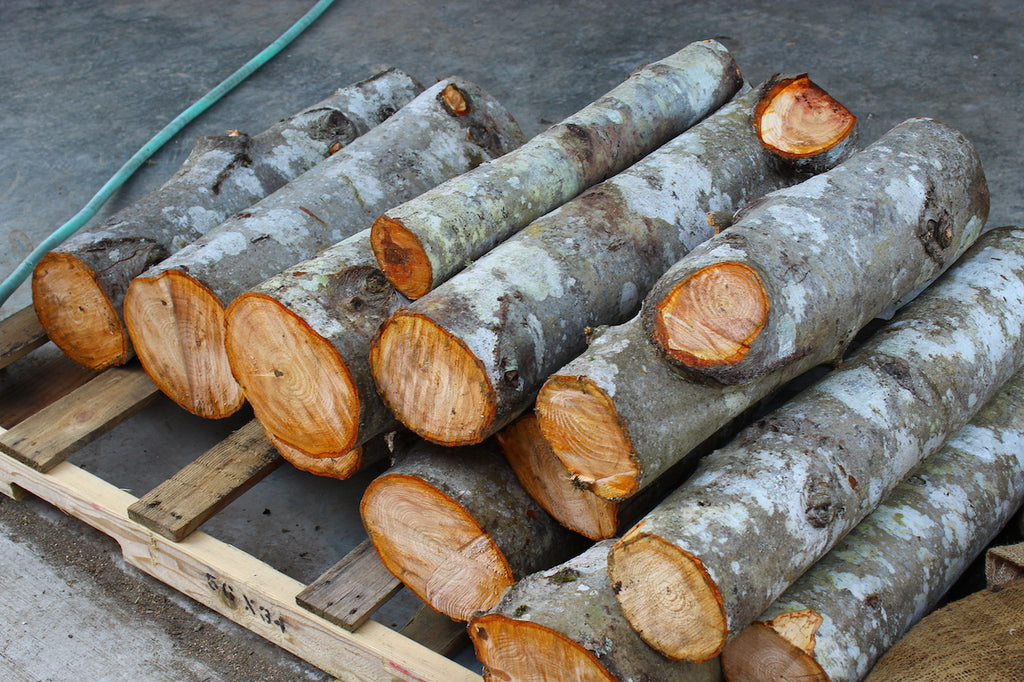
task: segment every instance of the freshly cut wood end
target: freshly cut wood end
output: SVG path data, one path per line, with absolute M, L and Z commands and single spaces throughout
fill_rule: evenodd
M 131 350 L 128 336 L 115 307 L 104 291 L 92 269 L 71 253 L 51 252 L 43 257 L 34 269 L 31 286 L 34 307 L 41 325 L 55 345 L 74 361 L 90 369 L 99 369 L 124 364 L 129 359 Z
M 514 619 L 498 614 L 488 614 L 472 619 L 468 629 L 477 657 L 484 666 L 484 679 L 490 681 L 545 682 L 553 679 L 557 670 L 557 679 L 569 682 L 588 682 L 602 680 L 612 682 L 616 680 L 591 652 L 559 632 L 535 623 Z
M 371 247 L 382 271 L 390 283 L 401 293 L 408 298 L 414 300 L 420 298 L 431 290 L 433 282 L 432 265 L 418 237 L 403 225 L 401 221 L 384 214 L 375 221 L 371 228 Z
M 767 623 L 755 622 L 747 627 L 727 644 L 721 654 L 722 669 L 727 680 L 740 680 L 754 682 L 828 682 L 830 678 L 809 653 L 796 646 Z
M 457 87 L 453 84 L 449 83 L 441 92 L 439 96 L 445 107 L 453 116 L 463 116 L 469 114 L 471 110 L 467 96 Z
M 572 477 L 552 451 L 550 446 L 542 434 L 535 414 L 529 412 L 498 433 L 496 437 L 505 457 L 526 492 L 560 524 L 594 541 L 615 537 L 618 531 L 617 519 L 618 505 L 574 484 Z
M 386 321 L 371 346 L 370 359 L 371 371 L 384 402 L 404 425 L 428 441 L 448 446 L 476 444 L 485 438 L 495 416 L 497 397 L 483 365 L 463 343 L 429 318 L 409 310 L 398 312 Z
M 761 278 L 755 270 L 746 264 L 735 262 L 723 262 L 707 266 L 688 276 L 657 303 L 654 312 L 654 338 L 667 354 L 684 365 L 696 368 L 735 364 L 746 356 L 752 343 L 767 324 L 770 307 L 769 297 Z
M 216 295 L 201 283 L 180 270 L 169 270 L 154 277 L 140 277 L 133 281 L 126 294 L 124 311 L 126 325 L 136 352 L 145 370 L 160 390 L 182 407 L 196 415 L 213 419 L 224 418 L 236 412 L 244 404 L 242 389 L 232 375 L 225 347 L 225 309 Z
M 574 481 L 600 497 L 610 500 L 618 500 L 629 496 L 637 490 L 640 473 L 639 464 L 633 454 L 626 429 L 608 395 L 588 377 L 554 375 L 545 382 L 536 400 L 536 409 L 542 434 L 556 457 L 571 474 Z
M 278 438 L 266 430 L 267 438 L 285 460 L 298 469 L 320 476 L 342 479 L 346 479 L 352 476 L 360 470 L 363 464 L 363 448 L 359 447 L 339 455 L 312 456 Z
M 245 293 L 228 306 L 226 317 L 226 352 L 234 375 L 252 406 L 256 417 L 268 432 L 310 457 L 317 458 L 343 455 L 354 447 L 358 435 L 360 408 L 360 395 L 350 372 L 335 348 L 300 317 L 271 297 L 256 293 Z
M 616 597 L 625 617 L 645 642 L 669 658 L 697 663 L 709 660 L 721 652 L 728 634 L 728 627 L 722 599 L 717 586 L 697 557 L 657 536 L 645 534 L 639 525 L 629 532 L 611 549 L 609 556 L 609 574 Z
M 773 86 L 760 101 L 755 110 L 754 121 L 755 129 L 763 145 L 775 153 L 785 158 L 797 159 L 817 155 L 836 146 L 850 135 L 857 118 L 844 106 L 808 78 L 805 73 L 795 77 L 782 79 Z
M 386 568 L 430 606 L 455 620 L 467 621 L 478 612 L 489 610 L 498 602 L 504 590 L 515 582 L 508 562 L 496 544 L 464 507 L 440 490 L 419 478 L 402 474 L 385 474 L 372 482 L 363 497 L 360 510 L 364 525 Z
M 816 641 L 815 636 L 823 621 L 822 616 L 810 608 L 798 611 L 783 613 L 766 623 L 789 642 L 809 655 L 813 655 Z

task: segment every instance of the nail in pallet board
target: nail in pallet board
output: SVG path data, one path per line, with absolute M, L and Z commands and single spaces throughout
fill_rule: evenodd
M 0 430 L 0 491 L 17 499 L 27 491 L 117 540 L 128 563 L 342 680 L 480 680 L 478 675 L 446 657 L 465 643 L 464 628 L 425 606 L 398 632 L 370 618 L 401 586 L 384 568 L 367 540 L 308 586 L 231 545 L 196 529 L 284 462 L 253 420 L 139 499 L 66 460 L 72 453 L 147 407 L 158 391 L 136 363 L 91 374 L 78 371 L 66 360 L 64 368 L 71 378 L 56 381 L 61 390 L 38 392 L 44 405 L 19 406 L 19 420 Z M 0 322 L 0 367 L 7 366 L 46 342 L 30 308 Z M 61 377 L 61 361 L 48 371 Z

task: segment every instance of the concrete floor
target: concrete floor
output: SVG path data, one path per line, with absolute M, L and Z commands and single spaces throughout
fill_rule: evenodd
M 635 65 L 664 57 L 696 39 L 715 38 L 732 50 L 746 78 L 755 83 L 776 72 L 805 72 L 860 117 L 862 141 L 867 144 L 907 117 L 936 117 L 958 128 L 978 146 L 991 189 L 990 226 L 1024 222 L 1023 120 L 1020 114 L 1024 81 L 1024 6 L 1017 0 L 967 4 L 948 2 L 674 2 L 663 0 L 537 2 L 383 0 L 374 3 L 338 1 L 306 34 L 173 140 L 107 205 L 99 220 L 165 181 L 184 160 L 196 136 L 238 129 L 252 133 L 389 63 L 428 83 L 453 73 L 476 81 L 502 101 L 531 136 L 613 88 Z M 270 42 L 314 3 L 310 0 L 199 1 L 3 0 L 0 9 L 0 275 L 4 277 L 47 234 L 74 214 L 124 161 L 168 121 Z M 68 540 L 110 556 L 112 550 L 72 519 L 0 499 L 0 576 L 27 581 L 19 585 L 0 581 L 0 592 L 14 588 L 39 609 L 0 610 L 0 677 L 15 679 L 242 679 L 240 670 L 217 660 L 218 652 L 191 652 L 170 624 L 127 613 L 125 624 L 102 624 L 109 636 L 80 649 L 70 648 L 101 612 L 110 613 L 111 587 L 88 572 L 68 578 L 65 557 L 45 550 L 46 543 L 23 530 L 67 526 Z M 325 481 L 282 468 L 204 528 L 302 581 L 312 580 L 358 540 L 359 528 L 351 519 L 361 483 Z M 140 495 L 246 419 L 206 424 L 166 402 L 161 401 L 71 459 Z M 265 649 L 237 629 L 223 636 L 269 661 L 280 655 L 281 668 L 263 679 L 317 679 L 318 674 L 273 648 Z M 155 668 L 139 668 L 143 654 L 107 658 L 111 650 L 133 651 L 131 641 L 154 642 Z M 304 500 L 312 517 L 330 519 L 315 532 L 287 514 L 295 499 Z M 51 348 L 6 370 L 5 384 L 31 372 Z M 204 611 L 185 604 L 195 625 L 222 632 Z M 29 304 L 24 287 L 0 311 L 0 319 Z M 57 618 L 81 620 L 67 634 L 48 632 Z M 59 652 L 59 666 L 38 668 L 41 652 Z M 120 572 L 149 590 L 147 579 L 128 569 Z M 42 607 L 61 604 L 58 617 Z

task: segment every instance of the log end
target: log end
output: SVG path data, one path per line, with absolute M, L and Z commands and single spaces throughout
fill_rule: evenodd
M 755 110 L 754 125 L 759 138 L 765 147 L 784 158 L 797 159 L 818 155 L 836 146 L 847 138 L 855 126 L 856 118 L 850 111 L 809 79 L 805 73 L 794 77 L 779 79 L 760 101 Z
M 370 367 L 381 397 L 399 421 L 426 440 L 446 446 L 469 445 L 481 442 L 489 433 L 495 417 L 497 398 L 485 368 L 464 343 L 426 316 L 407 310 L 396 313 L 385 322 L 371 346 Z
M 63 252 L 51 252 L 43 257 L 34 269 L 31 283 L 33 304 L 41 325 L 55 345 L 74 361 L 91 369 L 99 369 L 124 364 L 130 357 L 131 349 L 127 332 L 122 323 L 116 307 L 104 290 L 92 269 L 72 254 Z
M 371 228 L 371 247 L 382 271 L 390 283 L 401 293 L 408 298 L 414 300 L 420 298 L 431 290 L 433 283 L 433 272 L 431 263 L 419 238 L 400 221 L 384 214 L 375 221 Z
M 645 534 L 638 525 L 614 545 L 609 554 L 609 576 L 618 601 L 625 617 L 645 642 L 669 658 L 697 663 L 709 660 L 720 653 L 729 632 L 721 596 L 715 583 L 697 557 L 657 536 Z
M 329 477 L 339 479 L 346 479 L 357 473 L 364 463 L 363 448 L 359 447 L 338 455 L 322 455 L 312 456 L 276 437 L 271 432 L 266 432 L 268 439 L 283 458 L 296 468 L 320 476 Z
M 484 679 L 500 681 L 544 682 L 551 679 L 555 670 L 559 680 L 614 682 L 617 678 L 608 672 L 593 653 L 559 632 L 532 622 L 514 619 L 500 614 L 487 614 L 472 620 L 468 629 L 477 657 L 484 665 Z
M 748 354 L 751 345 L 767 324 L 770 307 L 769 297 L 761 278 L 755 270 L 746 264 L 735 262 L 720 262 L 701 268 L 684 279 L 657 303 L 653 309 L 654 339 L 668 356 L 686 367 L 703 368 L 736 364 Z
M 794 644 L 767 623 L 755 622 L 750 625 L 728 643 L 721 655 L 723 673 L 728 680 L 743 680 L 753 682 L 828 682 L 830 678 L 812 655 Z
M 514 581 L 508 562 L 496 544 L 466 509 L 440 490 L 419 478 L 401 474 L 385 474 L 372 482 L 365 492 L 360 509 L 364 525 L 385 567 L 430 606 L 455 620 L 467 621 L 480 611 L 487 611 L 498 602 L 502 594 Z
M 317 459 L 346 453 L 355 446 L 359 430 L 360 398 L 357 387 L 346 364 L 329 341 L 315 331 L 299 316 L 270 296 L 247 292 L 235 300 L 226 312 L 226 351 L 231 369 L 253 408 L 255 415 L 268 433 L 287 443 L 307 457 Z
M 536 409 L 542 434 L 554 454 L 571 475 L 575 483 L 608 500 L 618 500 L 629 496 L 637 490 L 641 473 L 638 462 L 634 456 L 625 426 L 620 419 L 612 401 L 604 390 L 587 377 L 554 375 L 545 382 L 536 400 Z
M 506 458 L 526 492 L 547 512 L 563 526 L 595 541 L 612 538 L 618 533 L 618 503 L 609 501 L 577 486 L 569 473 L 554 454 L 542 434 L 535 414 L 527 413 L 497 434 L 496 438 Z
M 131 283 L 125 298 L 125 322 L 136 352 L 145 370 L 160 390 L 182 407 L 196 415 L 212 419 L 224 418 L 236 412 L 243 405 L 244 397 L 241 388 L 232 375 L 225 347 L 225 310 L 217 296 L 201 283 L 180 270 L 169 270 L 152 277 L 138 277 Z

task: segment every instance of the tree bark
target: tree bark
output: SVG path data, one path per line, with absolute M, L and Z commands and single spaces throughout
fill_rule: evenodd
M 210 419 L 231 415 L 243 402 L 241 390 L 231 375 L 224 344 L 224 309 L 227 304 L 251 287 L 368 226 L 381 211 L 504 152 L 523 141 L 519 127 L 495 100 L 474 84 L 456 77 L 438 82 L 389 119 L 328 160 L 255 205 L 231 218 L 133 281 L 125 298 L 125 320 L 140 360 L 156 384 L 183 408 Z M 452 96 L 466 99 L 453 110 Z M 473 102 L 466 112 L 465 101 Z
M 721 656 L 727 678 L 755 682 L 763 680 L 804 680 L 799 671 L 817 668 L 832 682 L 854 682 L 864 678 L 881 655 L 928 612 L 1013 515 L 1024 499 L 1024 372 L 1018 371 L 974 418 L 939 451 L 925 460 L 864 520 L 769 607 L 757 621 L 728 643 Z M 792 646 L 801 654 L 784 668 L 775 665 Z M 801 631 L 779 626 L 787 622 L 807 623 L 812 637 L 800 636 Z
M 852 334 L 866 322 L 867 314 L 883 309 L 924 277 L 935 275 L 981 228 L 987 204 L 980 168 L 964 140 L 944 126 L 923 119 L 902 124 L 873 146 L 831 171 L 768 197 L 748 210 L 748 228 L 733 226 L 697 248 L 657 281 L 639 317 L 597 336 L 587 351 L 551 375 L 538 393 L 537 406 L 542 432 L 559 458 L 577 482 L 612 500 L 634 495 L 744 409 L 811 368 L 841 356 Z M 732 264 L 739 260 L 775 267 L 771 287 L 793 298 L 774 296 L 772 320 L 751 351 L 774 363 L 751 373 L 746 383 L 725 385 L 676 371 L 647 335 L 655 306 L 682 272 L 699 271 L 715 259 Z M 862 198 L 873 186 L 850 176 L 858 169 L 879 186 L 878 177 L 892 178 L 891 186 L 898 186 L 903 158 L 917 158 L 908 138 L 916 137 L 915 131 L 951 140 L 950 148 L 936 156 L 946 174 L 960 173 L 958 182 L 940 185 L 932 177 L 924 184 L 937 188 L 929 195 L 950 203 L 948 192 L 959 186 L 957 201 L 967 203 L 941 223 L 956 225 L 955 237 L 946 248 L 924 255 L 920 241 L 902 216 L 888 216 L 904 229 L 904 239 L 877 236 L 886 226 L 860 226 L 872 238 L 841 238 L 831 225 L 826 233 L 819 222 L 823 211 L 815 207 L 816 192 L 830 200 L 820 207 L 830 211 L 844 201 L 856 203 L 846 216 L 833 216 L 836 227 L 861 225 L 874 208 L 892 210 L 904 206 L 877 196 L 877 203 Z M 835 254 L 836 249 L 855 251 L 851 243 L 894 253 L 918 250 L 913 260 L 898 262 L 885 252 L 859 261 Z M 784 312 L 804 294 L 809 315 L 797 318 L 800 328 L 818 328 L 816 339 L 798 340 L 795 321 Z M 931 208 L 916 217 L 918 230 L 934 232 Z M 955 169 L 947 157 L 958 153 L 971 162 L 966 173 Z M 843 200 L 832 186 L 833 175 L 855 190 Z M 814 228 L 819 232 L 799 242 L 783 236 Z M 798 212 L 787 210 L 786 203 L 807 195 Z M 876 263 L 883 276 L 854 274 L 854 269 L 875 270 Z M 679 405 L 686 405 L 686 419 L 678 419 Z M 914 173 L 937 166 L 922 162 Z M 775 344 L 773 357 L 767 344 L 770 337 Z M 818 247 L 825 234 L 830 245 Z
M 624 169 L 724 104 L 743 84 L 732 56 L 717 42 L 707 41 L 692 44 L 670 57 L 638 69 L 626 81 L 589 106 L 543 132 L 514 153 L 386 212 L 373 224 L 372 245 L 385 275 L 407 298 L 418 298 L 462 269 L 466 263 L 483 254 L 537 218 L 576 196 L 584 189 Z
M 587 327 L 621 322 L 633 315 L 650 286 L 677 260 L 713 234 L 708 212 L 737 210 L 746 202 L 801 178 L 776 155 L 765 150 L 753 127 L 754 111 L 775 82 L 771 81 L 735 100 L 623 172 L 537 220 L 428 295 L 395 313 L 384 325 L 371 349 L 370 362 L 381 396 L 403 424 L 428 440 L 446 445 L 472 444 L 492 435 L 529 407 L 544 379 L 585 348 Z M 808 82 L 804 89 L 822 100 L 829 96 Z
M 771 194 L 748 208 L 732 226 L 674 265 L 652 288 L 642 315 L 649 332 L 671 363 L 693 375 L 729 384 L 746 382 L 823 350 L 825 362 L 838 359 L 851 339 L 867 322 L 903 296 L 933 278 L 961 254 L 977 237 L 988 214 L 988 193 L 981 164 L 971 143 L 954 129 L 931 119 L 911 119 L 895 127 L 869 148 L 829 171 L 791 188 Z
M 235 299 L 226 312 L 226 350 L 232 371 L 261 424 L 276 440 L 287 445 L 289 460 L 338 458 L 375 435 L 399 426 L 377 395 L 367 362 L 370 343 L 380 324 L 400 305 L 409 302 L 388 283 L 378 268 L 369 243 L 369 228 L 273 277 Z
M 32 274 L 33 304 L 44 328 L 57 346 L 76 362 L 95 369 L 126 363 L 133 355 L 122 312 L 124 296 L 132 279 L 224 221 L 227 217 L 265 197 L 387 118 L 423 90 L 411 77 L 393 68 L 361 82 L 338 90 L 328 98 L 284 120 L 255 137 L 233 133 L 199 138 L 184 165 L 163 185 L 95 228 L 77 234 L 42 259 Z
M 1024 231 L 1013 228 L 988 233 L 962 260 L 830 375 L 742 433 L 729 445 L 704 459 L 694 476 L 624 535 L 609 554 L 609 572 L 625 615 L 646 641 L 670 657 L 698 661 L 717 655 L 729 636 L 745 627 L 875 507 L 916 465 L 962 427 L 1024 361 Z
M 473 447 L 446 449 L 417 439 L 415 443 L 398 445 L 395 465 L 369 485 L 361 503 L 362 520 L 385 566 L 427 604 L 455 620 L 468 621 L 476 612 L 490 609 L 509 585 L 519 578 L 565 559 L 583 543 L 555 522 L 522 489 L 493 441 Z
M 539 682 L 553 679 L 555 670 L 559 680 L 578 682 L 629 680 L 688 682 L 720 680 L 721 672 L 718 659 L 697 665 L 667 659 L 648 647 L 630 627 L 619 610 L 607 575 L 607 555 L 611 542 L 606 541 L 595 545 L 579 556 L 552 568 L 526 577 L 511 587 L 491 611 L 476 617 L 470 622 L 469 631 L 478 658 L 484 665 L 484 680 L 508 680 Z

